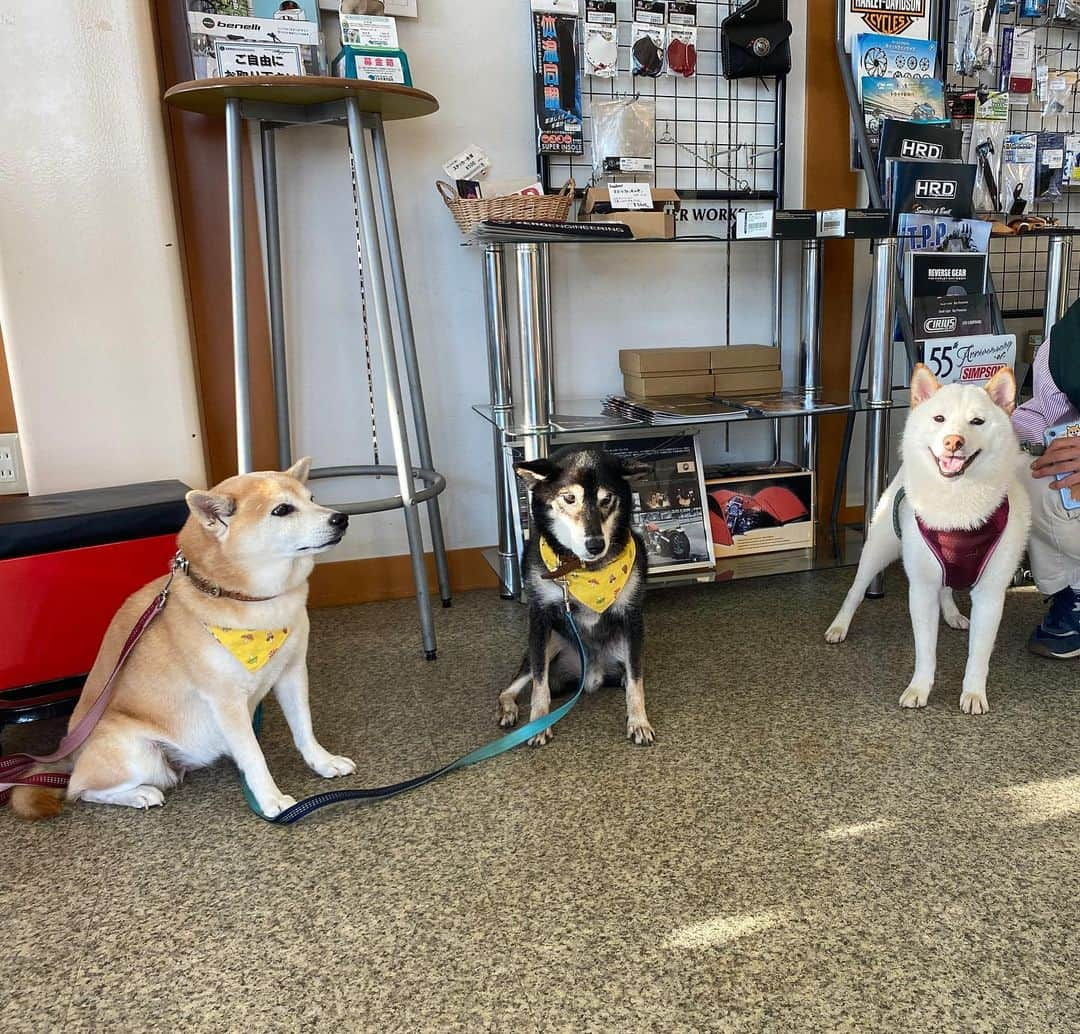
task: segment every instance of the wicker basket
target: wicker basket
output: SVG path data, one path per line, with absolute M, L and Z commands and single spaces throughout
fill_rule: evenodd
M 541 221 L 566 222 L 574 198 L 575 184 L 571 178 L 557 194 L 538 196 L 510 196 L 487 199 L 470 199 L 458 197 L 453 186 L 443 181 L 436 181 L 436 187 L 463 234 L 467 235 L 483 220 Z

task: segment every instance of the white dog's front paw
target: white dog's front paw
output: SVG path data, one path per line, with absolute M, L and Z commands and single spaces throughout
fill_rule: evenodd
M 833 644 L 843 642 L 846 638 L 848 631 L 848 625 L 841 622 L 834 622 L 828 629 L 825 635 L 826 642 Z
M 330 755 L 328 751 L 308 761 L 309 766 L 318 774 L 325 778 L 335 778 L 353 773 L 356 768 L 355 763 L 347 757 Z
M 644 746 L 652 746 L 655 741 L 655 732 L 647 719 L 627 719 L 627 738 L 637 745 Z
M 288 795 L 278 793 L 270 795 L 259 801 L 259 806 L 264 816 L 270 819 L 276 818 L 280 814 L 293 806 L 297 803 L 295 799 Z
M 987 698 L 984 690 L 966 690 L 962 692 L 960 700 L 960 708 L 963 713 L 967 714 L 978 715 L 988 713 L 989 709 Z
M 904 692 L 899 701 L 900 708 L 922 708 L 926 707 L 931 688 L 930 686 L 921 686 L 913 682 Z
M 952 611 L 946 611 L 943 615 L 947 624 L 953 629 L 961 631 L 967 631 L 970 627 L 970 620 L 958 610 Z

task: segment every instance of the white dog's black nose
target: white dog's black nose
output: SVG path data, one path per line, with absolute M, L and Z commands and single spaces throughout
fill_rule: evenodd
M 347 514 L 340 512 L 333 512 L 329 518 L 329 524 L 336 529 L 343 531 L 348 528 L 349 518 Z
M 590 555 L 595 556 L 603 552 L 605 545 L 603 537 L 589 537 L 585 539 L 585 549 Z

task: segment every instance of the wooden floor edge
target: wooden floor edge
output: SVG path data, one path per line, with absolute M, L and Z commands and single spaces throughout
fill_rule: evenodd
M 309 606 L 319 608 L 410 598 L 415 595 L 410 556 L 404 555 L 351 560 L 317 565 L 310 581 Z M 452 592 L 456 593 L 479 589 L 495 589 L 498 585 L 497 577 L 483 556 L 483 548 L 475 547 L 447 551 Z M 438 593 L 432 553 L 425 556 L 430 589 L 437 602 Z

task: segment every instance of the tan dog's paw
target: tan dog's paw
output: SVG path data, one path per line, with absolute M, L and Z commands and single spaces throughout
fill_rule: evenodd
M 653 729 L 647 720 L 643 720 L 637 721 L 628 719 L 627 726 L 627 738 L 631 740 L 634 744 L 642 746 L 650 746 L 654 744 L 655 740 L 655 734 Z
M 497 710 L 497 718 L 498 724 L 501 728 L 508 729 L 513 727 L 517 724 L 519 713 L 519 709 L 517 703 L 513 701 L 504 701 L 500 699 Z
M 961 693 L 960 704 L 960 709 L 964 714 L 978 715 L 989 713 L 989 707 L 985 691 L 965 691 Z
M 554 735 L 554 728 L 549 728 L 539 733 L 528 740 L 529 746 L 536 748 L 544 746 L 551 741 Z
M 837 644 L 843 642 L 846 638 L 848 630 L 847 626 L 840 623 L 835 623 L 825 632 L 825 641 L 831 644 Z
M 328 753 L 310 766 L 316 773 L 325 778 L 334 778 L 343 776 L 353 773 L 356 768 L 355 762 L 345 756 L 335 756 Z
M 260 809 L 267 818 L 273 819 L 297 803 L 295 799 L 290 796 L 281 794 L 271 796 L 265 800 L 259 802 Z

